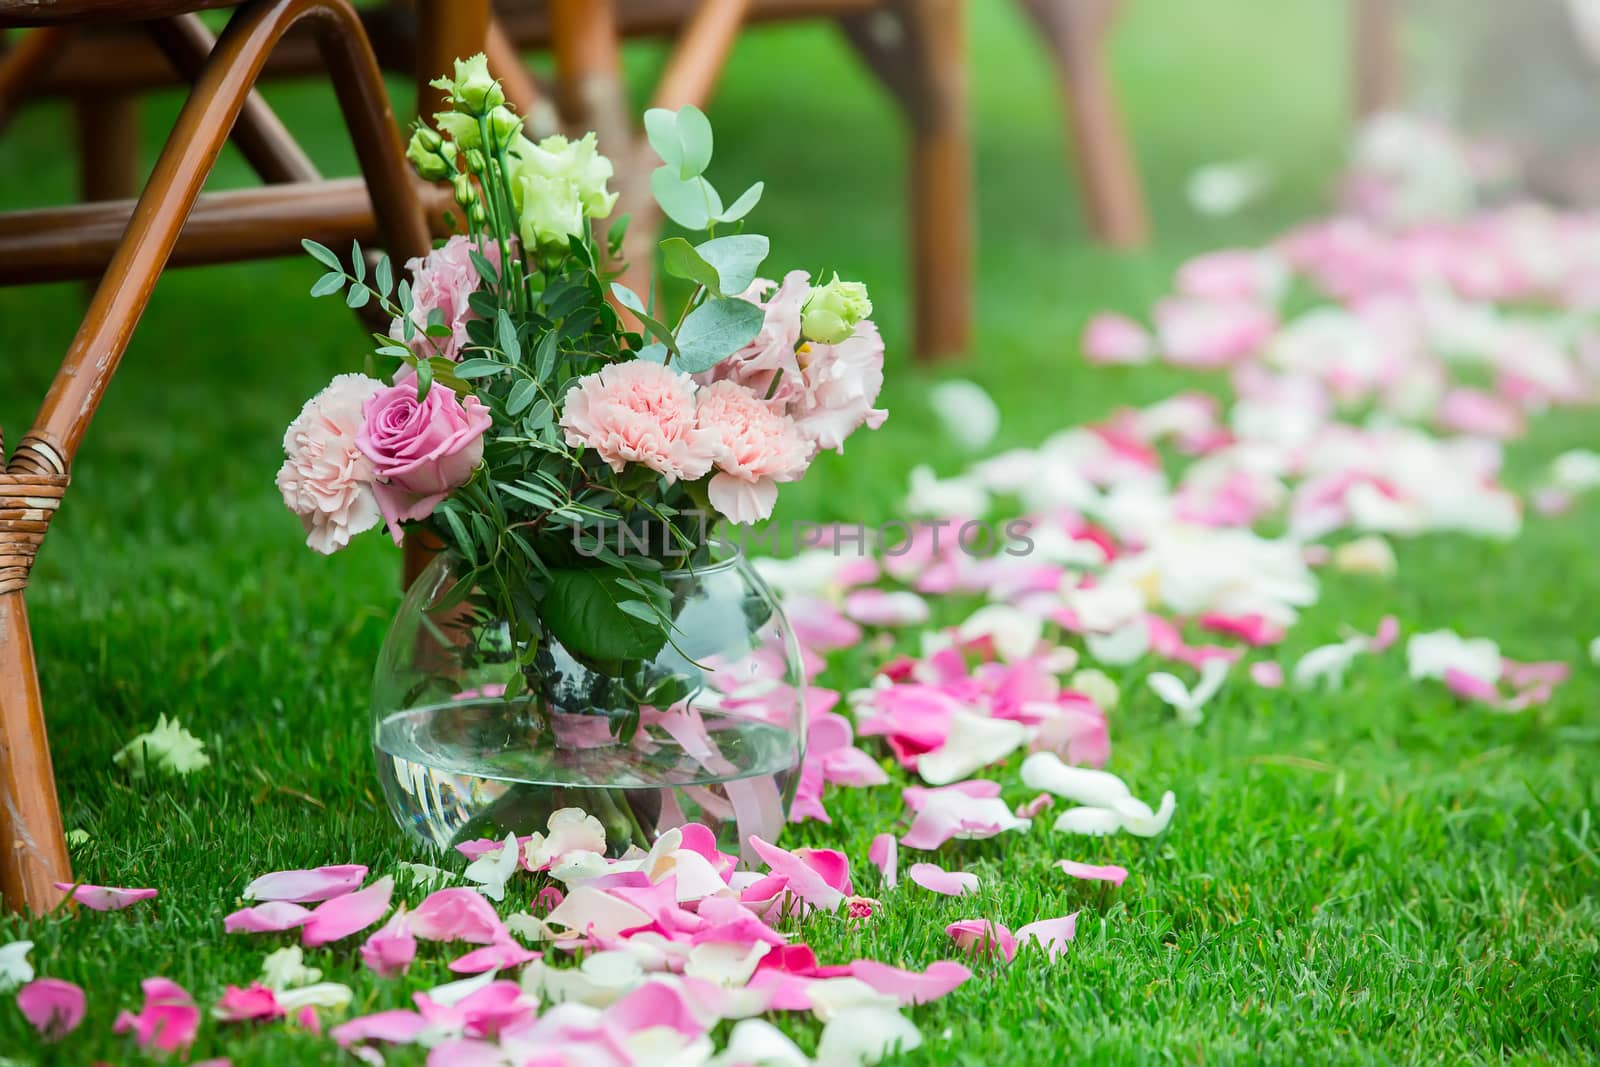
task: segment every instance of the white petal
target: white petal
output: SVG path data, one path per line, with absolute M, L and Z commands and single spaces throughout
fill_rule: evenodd
M 816 1067 L 866 1067 L 877 1063 L 896 1049 L 904 1053 L 922 1046 L 922 1038 L 916 1027 L 891 1007 L 867 1007 L 845 1011 L 831 1019 L 825 1027 L 818 1044 Z
M 8 991 L 32 981 L 35 975 L 34 969 L 26 958 L 35 943 L 31 941 L 15 941 L 0 947 L 0 992 Z
M 492 969 L 465 979 L 441 985 L 427 991 L 428 997 L 440 1005 L 451 1006 L 489 985 L 495 980 L 497 972 Z
M 918 760 L 917 771 L 929 785 L 946 785 L 969 777 L 979 769 L 1002 760 L 1031 739 L 1033 731 L 1022 723 L 1013 720 L 993 719 L 963 710 L 955 712 L 945 743 L 935 751 L 924 754 Z
M 500 901 L 504 899 L 506 882 L 517 869 L 521 853 L 521 847 L 514 832 L 509 832 L 501 848 L 495 852 L 485 853 L 469 864 L 463 873 L 468 880 L 479 883 L 478 890 L 491 900 Z
M 1065 765 L 1054 752 L 1039 752 L 1026 757 L 1021 768 L 1022 781 L 1029 789 L 1046 791 L 1081 804 L 1097 807 L 1108 808 L 1120 800 L 1131 796 L 1131 791 L 1122 779 L 1108 772 Z
M 810 1061 L 794 1042 L 772 1024 L 762 1019 L 750 1018 L 739 1022 L 733 1027 L 723 1052 L 709 1061 L 708 1067 L 810 1067 Z
M 995 402 L 985 389 L 971 381 L 957 379 L 938 383 L 929 392 L 929 404 L 940 420 L 947 435 L 969 451 L 980 451 L 992 442 L 1000 426 L 1001 414 Z
M 1055 822 L 1053 828 L 1056 832 L 1098 836 L 1116 834 L 1122 828 L 1122 818 L 1116 811 L 1104 808 L 1086 807 L 1076 807 L 1063 812 Z
M 275 992 L 275 998 L 280 1007 L 291 1016 L 307 1006 L 321 1007 L 341 1011 L 348 1007 L 353 998 L 353 993 L 349 986 L 333 982 L 322 982 L 282 991 Z
M 1220 657 L 1212 657 L 1203 661 L 1200 671 L 1201 677 L 1192 694 L 1197 707 L 1202 707 L 1215 696 L 1228 676 L 1230 669 L 1229 661 Z
M 1165 703 L 1178 710 L 1181 718 L 1185 710 L 1195 708 L 1196 702 L 1185 684 L 1175 676 L 1166 672 L 1154 672 L 1146 678 L 1150 689 Z
M 748 983 L 760 961 L 772 948 L 764 942 L 755 942 L 748 945 L 729 943 L 708 943 L 695 946 L 690 950 L 683 972 L 688 977 L 699 978 L 724 987 L 739 988 Z
M 1153 837 L 1165 832 L 1175 813 L 1176 803 L 1174 794 L 1169 790 L 1163 796 L 1159 809 L 1151 816 L 1147 817 L 1141 812 L 1136 815 L 1126 810 L 1121 811 L 1123 829 L 1129 833 L 1143 837 Z
M 1145 654 L 1149 647 L 1149 637 L 1148 628 L 1143 619 L 1138 619 L 1108 634 L 1086 634 L 1084 639 L 1087 650 L 1093 659 L 1108 666 L 1120 666 L 1130 664 Z

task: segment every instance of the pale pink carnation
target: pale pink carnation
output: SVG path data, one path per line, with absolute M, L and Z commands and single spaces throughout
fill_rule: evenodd
M 719 512 L 735 523 L 752 523 L 769 517 L 777 499 L 777 483 L 797 480 L 804 474 L 814 450 L 790 418 L 776 412 L 750 391 L 726 379 L 700 390 L 698 414 L 700 428 L 707 434 L 717 471 L 709 484 L 709 500 Z
M 410 347 L 420 355 L 442 355 L 451 359 L 458 359 L 463 348 L 469 343 L 467 324 L 478 317 L 469 307 L 469 296 L 481 286 L 481 278 L 470 257 L 475 245 L 467 236 L 455 235 L 424 258 L 411 258 L 405 265 L 412 274 L 411 288 L 413 301 L 411 318 L 416 329 Z M 444 324 L 451 328 L 451 336 L 430 338 L 424 336 L 431 312 L 436 309 L 442 313 Z M 480 251 L 498 269 L 500 262 L 498 243 L 485 241 Z M 390 336 L 396 340 L 403 340 L 403 323 L 397 318 L 391 325 Z
M 709 435 L 700 430 L 696 419 L 695 386 L 692 379 L 663 365 L 642 360 L 611 365 L 577 380 L 566 393 L 560 422 L 568 445 L 592 447 L 616 472 L 622 472 L 628 463 L 639 463 L 672 479 L 696 480 L 707 473 L 712 465 Z
M 372 466 L 356 444 L 363 422 L 362 408 L 366 400 L 382 387 L 382 383 L 359 374 L 338 375 L 324 390 L 307 402 L 285 433 L 284 446 L 287 457 L 275 479 L 286 506 L 299 516 L 307 532 L 307 545 L 326 555 L 346 545 L 352 536 L 376 526 L 382 516 L 371 484 L 374 477 Z

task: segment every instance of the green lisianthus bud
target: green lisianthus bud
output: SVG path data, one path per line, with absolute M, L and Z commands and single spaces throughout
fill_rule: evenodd
M 850 337 L 858 323 L 871 315 L 873 309 L 865 284 L 841 281 L 836 272 L 833 279 L 825 285 L 812 287 L 802 311 L 802 335 L 808 340 L 823 344 L 838 344 Z
M 486 158 L 483 152 L 477 148 L 471 148 L 466 151 L 466 164 L 469 172 L 476 175 L 482 175 L 486 168 Z
M 490 110 L 486 117 L 493 141 L 497 147 L 505 147 L 511 144 L 521 131 L 523 120 L 503 104 Z
M 474 203 L 477 198 L 476 191 L 467 175 L 459 174 L 453 179 L 453 189 L 456 202 L 464 207 Z
M 449 92 L 459 111 L 474 116 L 483 114 L 505 102 L 504 92 L 489 72 L 485 54 L 480 53 L 473 56 L 455 61 L 453 79 L 440 78 L 432 84 Z
M 475 201 L 467 208 L 469 221 L 476 226 L 482 226 L 486 224 L 487 220 L 487 215 L 486 210 L 481 201 Z
M 418 127 L 413 133 L 408 145 L 406 155 L 420 176 L 427 180 L 434 181 L 444 178 L 449 174 L 450 167 L 442 152 L 443 142 L 437 133 L 425 127 Z

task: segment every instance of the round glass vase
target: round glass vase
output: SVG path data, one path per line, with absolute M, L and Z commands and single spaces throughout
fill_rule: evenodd
M 552 811 L 580 807 L 605 824 L 609 854 L 618 855 L 633 845 L 647 848 L 661 832 L 689 822 L 702 822 L 715 832 L 722 850 L 742 855 L 752 834 L 772 841 L 782 828 L 797 782 L 805 743 L 804 681 L 798 644 L 774 594 L 737 549 L 727 548 L 713 562 L 664 574 L 673 625 L 668 640 L 652 659 L 603 664 L 581 661 L 549 635 L 534 650 L 513 642 L 509 623 L 450 594 L 464 568 L 450 553 L 439 555 L 411 586 L 379 654 L 372 692 L 372 740 L 378 773 L 390 810 L 410 838 L 441 849 L 472 840 L 545 832 Z

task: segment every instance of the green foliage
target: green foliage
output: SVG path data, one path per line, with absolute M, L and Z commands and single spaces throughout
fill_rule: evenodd
M 652 587 L 633 582 L 632 590 L 622 585 L 630 576 L 605 568 L 554 569 L 550 574 L 547 596 L 540 602 L 540 615 L 548 630 L 574 655 L 599 663 L 650 659 L 664 646 L 667 634 L 663 620 L 668 606 L 667 592 L 658 585 Z

